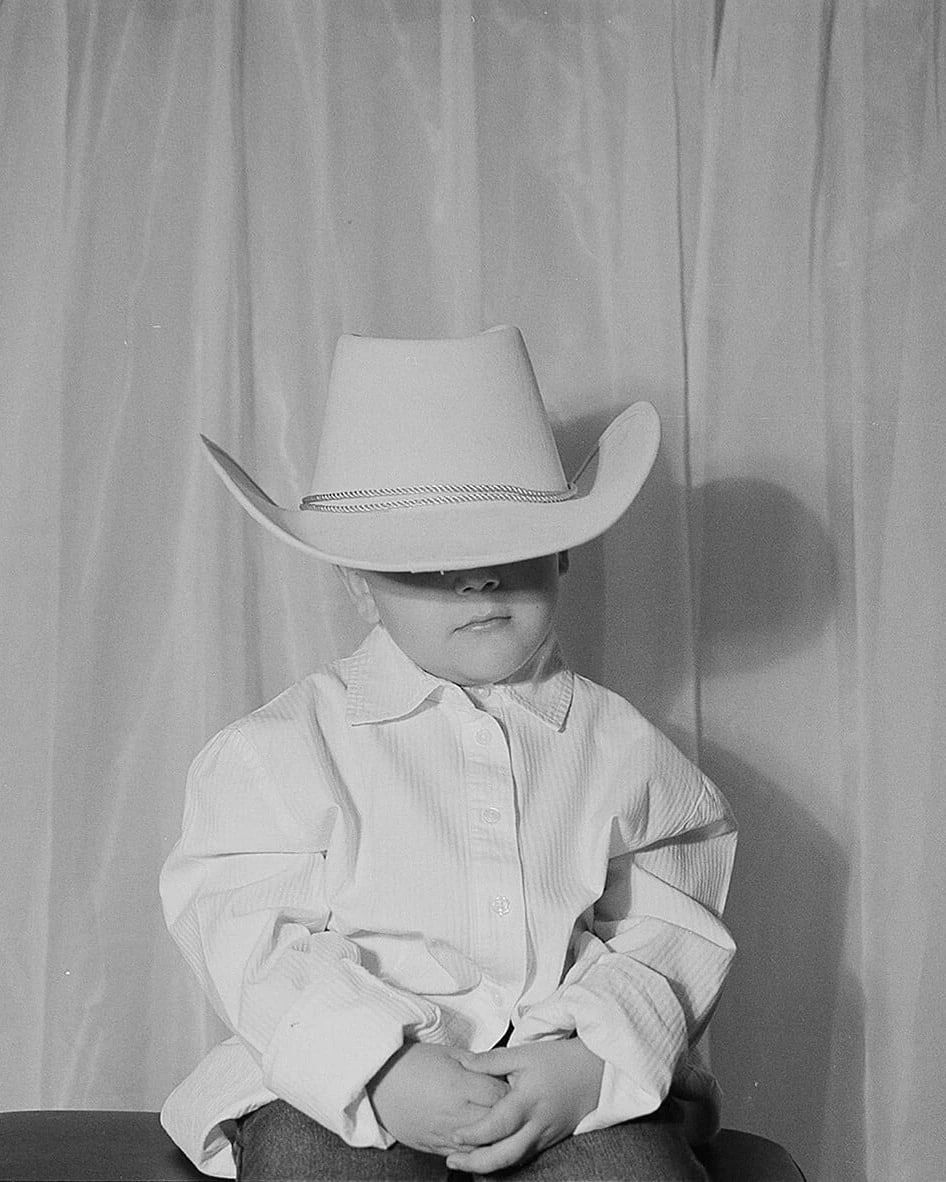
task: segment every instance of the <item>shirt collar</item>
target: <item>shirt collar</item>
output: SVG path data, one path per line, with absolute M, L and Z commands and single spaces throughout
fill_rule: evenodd
M 514 682 L 502 683 L 496 687 L 504 696 L 521 706 L 555 730 L 563 730 L 573 697 L 574 675 L 567 667 L 557 639 L 554 633 L 550 633 L 526 666 L 517 674 Z
M 427 699 L 452 684 L 423 670 L 407 657 L 382 626 L 376 626 L 358 650 L 348 659 L 347 716 L 351 725 L 390 721 L 407 716 Z M 566 667 L 556 637 L 551 633 L 517 677 L 515 683 L 502 683 L 495 687 L 503 697 L 513 702 L 556 730 L 563 729 L 571 703 L 573 691 L 573 674 Z
M 376 626 L 348 661 L 350 668 L 347 690 L 347 718 L 353 724 L 390 721 L 408 715 L 444 684 L 442 680 L 423 670 L 407 657 L 382 626 Z

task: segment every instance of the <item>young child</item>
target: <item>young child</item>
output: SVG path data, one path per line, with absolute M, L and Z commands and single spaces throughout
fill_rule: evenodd
M 572 548 L 606 530 L 632 502 L 656 457 L 659 429 L 654 409 L 640 402 L 616 418 L 573 483 L 565 479 L 523 340 L 515 328 L 501 327 L 464 340 L 406 341 L 342 336 L 335 354 L 313 485 L 299 510 L 282 510 L 219 448 L 205 440 L 218 473 L 248 511 L 286 540 L 334 564 L 372 631 L 356 653 L 305 679 L 214 738 L 191 766 L 182 836 L 162 871 L 162 896 L 170 930 L 233 1037 L 212 1051 L 167 1100 L 164 1126 L 202 1170 L 245 1179 L 443 1177 L 452 1169 L 485 1175 L 514 1166 L 514 1177 L 706 1179 L 684 1135 L 715 1130 L 715 1084 L 691 1053 L 716 1004 L 734 949 L 721 921 L 735 841 L 733 817 L 715 787 L 624 700 L 566 669 L 552 629 L 559 581 Z

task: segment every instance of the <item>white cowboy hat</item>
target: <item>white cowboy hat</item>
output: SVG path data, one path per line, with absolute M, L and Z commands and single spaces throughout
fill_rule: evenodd
M 226 485 L 251 515 L 291 544 L 334 564 L 377 571 L 418 571 L 464 569 L 511 562 L 573 548 L 605 531 L 627 509 L 645 480 L 659 448 L 658 414 L 648 402 L 638 402 L 614 418 L 571 483 L 566 480 L 524 341 L 517 327 L 499 326 L 465 339 L 403 340 L 343 335 L 336 347 L 311 490 L 298 509 L 279 508 L 223 449 L 202 435 L 212 463 Z

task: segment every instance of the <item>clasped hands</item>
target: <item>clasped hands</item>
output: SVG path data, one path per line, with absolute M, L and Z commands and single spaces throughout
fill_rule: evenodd
M 580 1121 L 597 1106 L 604 1063 L 576 1037 L 498 1048 L 481 1054 L 433 1044 L 408 1042 L 385 1065 L 367 1088 L 378 1120 L 395 1139 L 415 1149 L 446 1156 L 448 1168 L 476 1173 L 488 1173 L 519 1164 L 573 1133 Z

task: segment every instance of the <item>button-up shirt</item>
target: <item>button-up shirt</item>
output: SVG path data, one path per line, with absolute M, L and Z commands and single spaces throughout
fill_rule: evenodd
M 686 1072 L 687 1057 L 717 999 L 735 947 L 720 919 L 731 868 L 736 828 L 722 795 L 670 742 L 623 699 L 567 669 L 551 636 L 525 671 L 509 683 L 466 689 L 422 671 L 377 627 L 355 654 L 305 679 L 215 737 L 196 759 L 189 774 L 182 836 L 162 872 L 162 897 L 170 930 L 233 1037 L 213 1050 L 169 1098 L 162 1113 L 166 1129 L 203 1171 L 233 1176 L 226 1123 L 279 1096 L 357 1146 L 387 1146 L 392 1139 L 376 1120 L 365 1086 L 407 1038 L 485 1051 L 511 1030 L 509 1045 L 576 1034 L 606 1063 L 598 1105 L 578 1126 L 579 1133 L 652 1112 L 677 1078 L 698 1094 L 712 1085 Z

